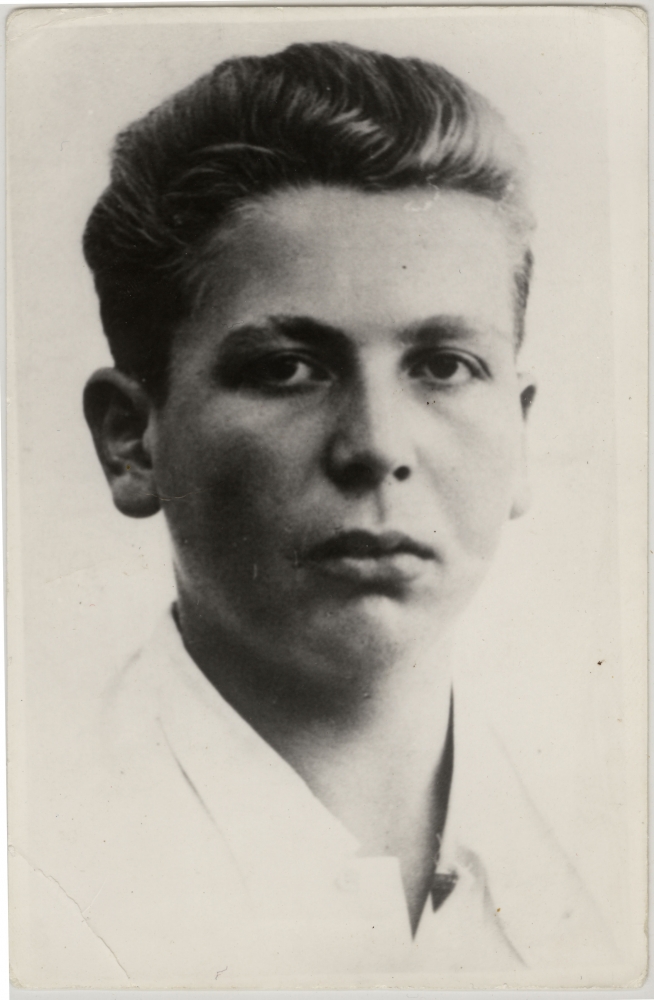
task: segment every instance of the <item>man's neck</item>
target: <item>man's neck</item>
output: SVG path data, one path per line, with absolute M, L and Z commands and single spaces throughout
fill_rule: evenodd
M 182 623 L 183 638 L 191 655 L 209 679 L 242 717 L 298 772 L 316 796 L 360 842 L 362 856 L 391 855 L 399 859 L 411 922 L 415 931 L 430 887 L 439 837 L 445 822 L 451 765 L 451 685 L 449 643 L 397 660 L 393 667 L 368 676 L 368 682 L 335 685 L 248 659 L 246 651 L 233 649 L 223 638 L 185 634 Z
M 364 856 L 391 855 L 399 859 L 412 927 L 415 932 L 431 884 L 440 836 L 445 822 L 452 768 L 452 691 L 449 673 L 435 660 L 415 669 L 417 675 L 412 684 L 388 685 L 384 693 L 378 692 L 360 727 L 340 730 L 327 726 L 313 725 L 284 733 L 275 732 L 261 733 L 298 772 L 319 799 L 358 839 Z

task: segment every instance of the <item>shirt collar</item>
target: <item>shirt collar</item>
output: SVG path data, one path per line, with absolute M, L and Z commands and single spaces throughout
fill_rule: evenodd
M 399 887 L 399 870 L 396 858 L 359 858 L 359 841 L 322 805 L 296 771 L 249 726 L 208 681 L 186 651 L 171 614 L 165 616 L 139 660 L 137 686 L 157 703 L 157 722 L 172 755 L 222 834 L 247 887 L 260 895 L 269 892 L 271 900 L 286 900 L 294 914 L 300 913 L 307 895 L 302 883 L 328 885 L 349 864 L 363 865 L 378 875 L 391 873 Z M 578 878 L 554 839 L 550 829 L 530 800 L 507 753 L 489 730 L 484 707 L 457 685 L 454 763 L 447 818 L 438 859 L 438 872 L 459 875 L 461 882 L 476 885 L 520 952 L 535 958 L 551 946 L 551 929 L 556 928 L 558 949 L 563 928 L 572 926 L 577 910 L 583 909 Z M 525 921 L 525 886 L 533 886 L 539 900 Z M 296 876 L 289 882 L 290 869 Z
M 344 857 L 356 855 L 360 846 L 358 841 L 321 803 L 298 774 L 226 701 L 198 668 L 185 649 L 172 615 L 168 614 L 161 622 L 148 649 L 148 655 L 159 675 L 159 721 L 170 749 L 228 842 L 240 870 L 248 882 L 257 881 L 264 874 L 269 879 L 276 851 L 280 861 L 292 854 L 295 867 L 341 864 Z
M 244 868 L 251 869 L 255 857 L 270 857 L 270 844 L 277 844 L 287 857 L 292 850 L 296 864 L 321 859 L 355 857 L 361 849 L 358 839 L 320 802 L 297 772 L 238 714 L 209 681 L 188 654 L 170 610 L 160 621 L 141 658 L 141 667 L 151 675 L 144 685 L 157 690 L 158 720 L 169 748 L 205 805 L 230 842 L 231 849 Z M 447 816 L 436 861 L 438 873 L 454 873 L 477 839 L 483 852 L 488 816 L 480 823 L 479 807 L 488 805 L 490 773 L 494 770 L 483 739 L 484 728 L 457 691 L 453 762 Z

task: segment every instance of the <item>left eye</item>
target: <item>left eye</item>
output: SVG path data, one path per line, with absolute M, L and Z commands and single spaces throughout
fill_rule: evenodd
M 413 377 L 423 379 L 429 382 L 449 386 L 456 386 L 465 384 L 478 376 L 478 371 L 472 360 L 450 352 L 438 352 L 415 360 L 408 373 Z

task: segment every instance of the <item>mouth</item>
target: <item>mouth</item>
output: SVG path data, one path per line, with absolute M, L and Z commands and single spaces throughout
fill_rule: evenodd
M 411 555 L 423 560 L 435 559 L 435 554 L 432 548 L 422 544 L 399 532 L 390 532 L 376 534 L 363 530 L 354 530 L 339 533 L 310 549 L 307 556 L 310 561 L 318 561 L 345 558 L 371 560 L 403 555 Z
M 410 583 L 425 572 L 426 566 L 437 559 L 433 549 L 400 532 L 388 532 L 377 534 L 363 530 L 352 530 L 339 533 L 309 549 L 304 562 L 312 564 L 324 573 L 356 583 L 367 584 L 383 588 Z

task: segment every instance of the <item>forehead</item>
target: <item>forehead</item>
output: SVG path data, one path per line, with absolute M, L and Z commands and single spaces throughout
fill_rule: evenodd
M 259 320 L 268 315 L 307 314 L 347 330 L 360 332 L 392 326 L 405 327 L 436 315 L 460 316 L 469 323 L 513 337 L 514 319 L 514 271 L 516 254 L 500 212 L 490 200 L 465 193 L 415 190 L 378 194 L 318 186 L 308 189 L 279 192 L 245 206 L 230 224 L 217 232 L 213 246 L 202 266 L 203 300 L 212 315 L 220 314 L 224 319 Z

